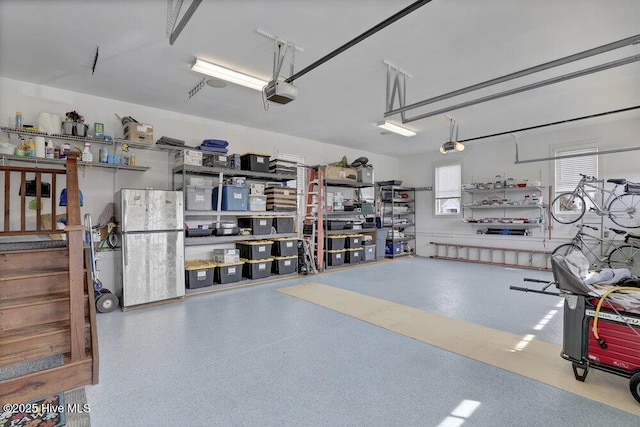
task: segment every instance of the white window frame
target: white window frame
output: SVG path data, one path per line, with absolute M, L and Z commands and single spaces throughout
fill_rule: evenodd
M 462 192 L 461 188 L 462 178 L 462 161 L 457 161 L 453 162 L 439 163 L 434 165 L 434 216 L 462 216 Z M 458 166 L 460 174 L 458 183 L 445 190 L 440 188 L 438 177 L 438 168 L 452 167 L 450 166 Z M 458 199 L 458 212 L 440 212 L 440 201 L 445 200 L 454 200 Z M 440 195 L 441 192 L 447 192 L 447 196 L 441 197 Z

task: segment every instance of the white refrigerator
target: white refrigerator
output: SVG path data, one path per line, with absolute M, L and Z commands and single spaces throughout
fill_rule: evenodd
M 183 209 L 183 192 L 146 189 L 122 189 L 115 194 L 115 210 L 120 229 L 122 245 L 120 268 L 122 279 L 122 298 L 121 303 L 124 308 L 136 305 L 182 297 L 185 295 Z

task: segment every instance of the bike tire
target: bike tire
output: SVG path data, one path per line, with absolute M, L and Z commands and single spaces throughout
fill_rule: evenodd
M 574 251 L 574 250 L 581 251 L 580 247 L 572 243 L 566 243 L 568 244 L 564 244 L 560 245 L 553 250 L 552 255 L 560 254 L 561 255 L 566 256 L 570 253 Z
M 551 215 L 556 222 L 563 224 L 571 224 L 576 222 L 584 216 L 585 212 L 585 202 L 582 196 L 570 192 L 566 192 L 558 195 L 552 202 L 550 207 Z
M 640 275 L 640 248 L 632 245 L 623 245 L 613 249 L 608 255 L 608 263 L 611 268 L 625 268 L 629 269 L 632 275 L 636 276 Z
M 621 227 L 628 228 L 640 228 L 640 195 L 632 194 L 622 194 L 612 200 L 608 207 L 608 215 L 612 222 Z

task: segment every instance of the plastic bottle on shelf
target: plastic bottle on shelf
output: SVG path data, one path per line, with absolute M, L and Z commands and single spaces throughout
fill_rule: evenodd
M 105 146 L 101 148 L 100 155 L 100 162 L 103 163 L 107 163 L 108 161 L 108 147 Z
M 36 146 L 34 141 L 32 137 L 30 136 L 27 143 L 28 148 L 27 152 L 27 156 L 31 157 L 35 157 L 36 155 Z
M 53 159 L 54 157 L 55 148 L 53 144 L 52 140 L 47 140 L 45 143 L 45 157 L 49 159 Z
M 17 113 L 16 111 L 15 124 L 15 128 L 21 130 L 22 128 L 22 113 L 18 111 Z
M 129 163 L 130 166 L 136 166 L 136 158 L 135 153 L 132 152 L 130 156 Z
M 85 141 L 84 148 L 82 155 L 82 161 L 88 162 L 92 162 L 93 160 L 93 156 L 91 152 L 90 151 L 90 143 L 86 142 Z

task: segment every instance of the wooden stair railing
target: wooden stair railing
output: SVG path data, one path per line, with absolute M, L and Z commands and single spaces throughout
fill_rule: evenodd
M 56 230 L 57 187 L 59 175 L 66 175 L 66 247 L 54 250 L 26 250 L 0 253 L 0 315 L 0 342 L 12 343 L 16 353 L 12 355 L 8 345 L 0 354 L 0 361 L 5 365 L 17 361 L 28 361 L 57 354 L 65 354 L 64 365 L 25 375 L 0 381 L 0 403 L 18 403 L 98 382 L 98 354 L 93 285 L 88 269 L 90 265 L 84 243 L 85 228 L 81 223 L 80 203 L 77 164 L 78 153 L 72 152 L 67 155 L 66 169 L 33 168 L 0 166 L 0 173 L 4 178 L 4 225 L 0 232 L 0 236 L 17 236 L 41 234 L 60 234 L 61 230 Z M 35 175 L 35 206 L 36 214 L 35 229 L 28 226 L 27 215 L 28 198 L 26 184 L 28 177 Z M 50 187 L 51 209 L 50 223 L 46 223 L 42 212 L 45 208 L 41 185 L 47 177 L 51 179 Z M 11 181 L 12 175 L 20 177 L 19 194 L 17 198 Z M 37 334 L 44 334 L 48 344 L 41 348 L 37 348 Z M 20 215 L 17 227 L 11 220 L 18 210 Z M 40 315 L 30 315 L 39 310 L 32 308 L 39 304 Z M 10 204 L 18 198 L 19 208 Z

